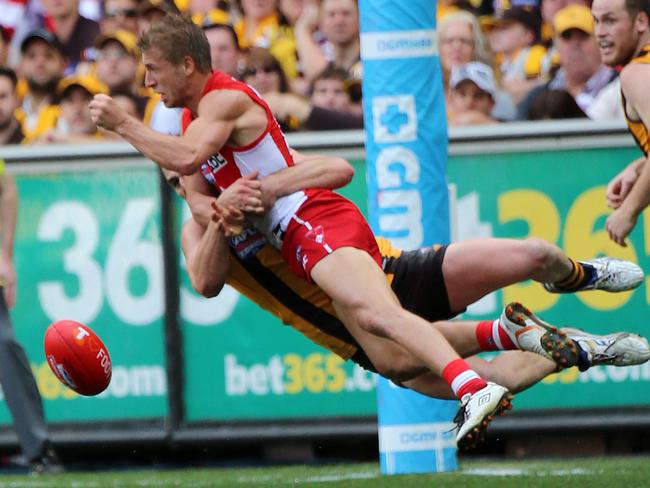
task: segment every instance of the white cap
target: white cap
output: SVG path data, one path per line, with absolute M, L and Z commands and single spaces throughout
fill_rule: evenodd
M 493 71 L 488 65 L 480 62 L 470 62 L 463 65 L 453 68 L 450 83 L 451 88 L 454 88 L 463 81 L 468 80 L 473 82 L 482 90 L 491 95 L 494 100 L 496 93 L 496 86 Z

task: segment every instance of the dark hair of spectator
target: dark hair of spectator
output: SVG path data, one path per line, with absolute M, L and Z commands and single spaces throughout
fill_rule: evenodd
M 8 67 L 4 66 L 0 66 L 0 77 L 4 77 L 8 78 L 11 82 L 14 88 L 15 89 L 17 85 L 17 76 L 14 70 Z
M 111 93 L 111 97 L 117 97 L 119 96 L 127 98 L 132 101 L 135 107 L 139 117 L 142 121 L 145 112 L 148 99 L 145 97 L 138 96 L 131 92 L 126 90 L 118 90 Z
M 211 62 L 210 47 L 204 32 L 201 27 L 193 23 L 189 16 L 169 14 L 154 24 L 141 36 L 138 45 L 142 53 L 154 47 L 159 49 L 168 61 L 175 65 L 180 65 L 186 56 L 192 57 L 200 73 L 211 73 Z
M 575 100 L 571 94 L 565 90 L 543 90 L 533 101 L 529 113 L 528 120 L 560 119 L 583 118 L 587 116 L 577 104 Z
M 625 8 L 632 17 L 633 17 L 640 12 L 644 12 L 648 17 L 650 21 L 650 0 L 625 0 Z
M 228 24 L 220 23 L 211 23 L 203 26 L 203 31 L 213 30 L 221 30 L 225 31 L 229 34 L 232 39 L 234 45 L 237 50 L 240 50 L 239 44 L 239 40 L 237 34 L 232 25 Z
M 245 52 L 243 61 L 239 71 L 239 79 L 243 81 L 245 77 L 255 74 L 258 68 L 268 73 L 277 72 L 280 79 L 280 92 L 284 93 L 289 90 L 288 82 L 285 74 L 277 59 L 272 55 L 268 49 L 259 47 L 252 47 Z
M 345 84 L 348 82 L 349 76 L 347 70 L 344 69 L 338 66 L 333 63 L 329 63 L 313 80 L 310 85 L 309 90 L 310 95 L 312 94 L 315 86 L 318 81 L 323 80 L 337 79 L 341 81 Z

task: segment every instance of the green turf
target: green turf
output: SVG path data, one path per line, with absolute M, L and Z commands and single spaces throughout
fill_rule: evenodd
M 380 476 L 376 464 L 297 466 L 271 468 L 158 470 L 138 471 L 104 471 L 88 473 L 77 472 L 60 475 L 35 476 L 0 475 L 0 488 L 98 488 L 102 487 L 131 488 L 180 487 L 185 488 L 224 487 L 285 487 L 294 486 L 334 488 L 339 487 L 367 487 L 372 488 L 395 487 L 443 487 L 464 488 L 515 487 L 520 488 L 543 487 L 555 488 L 562 487 L 616 487 L 633 488 L 650 486 L 650 457 L 611 457 L 573 460 L 470 462 L 464 462 L 460 472 L 422 475 Z

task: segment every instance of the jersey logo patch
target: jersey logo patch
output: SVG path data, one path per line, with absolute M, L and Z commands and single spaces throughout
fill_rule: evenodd
M 230 246 L 236 255 L 243 260 L 255 255 L 266 243 L 266 239 L 263 234 L 256 229 L 248 226 L 240 235 L 232 237 L 230 240 Z

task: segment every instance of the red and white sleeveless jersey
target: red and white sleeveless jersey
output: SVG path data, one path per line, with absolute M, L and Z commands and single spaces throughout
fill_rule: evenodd
M 254 141 L 246 146 L 238 147 L 227 144 L 200 166 L 202 174 L 207 181 L 221 190 L 225 189 L 241 177 L 258 170 L 260 179 L 294 164 L 284 136 L 268 106 L 252 87 L 218 71 L 212 74 L 205 86 L 201 97 L 212 91 L 222 89 L 243 91 L 255 102 L 263 108 L 267 115 L 267 125 L 262 134 Z M 307 197 L 304 191 L 300 191 L 278 199 L 271 210 L 259 218 L 250 217 L 256 227 L 265 234 L 277 248 L 280 244 L 276 234 L 285 230 L 291 218 Z M 182 130 L 185 131 L 194 118 L 190 110 L 186 108 L 183 112 L 182 121 Z

